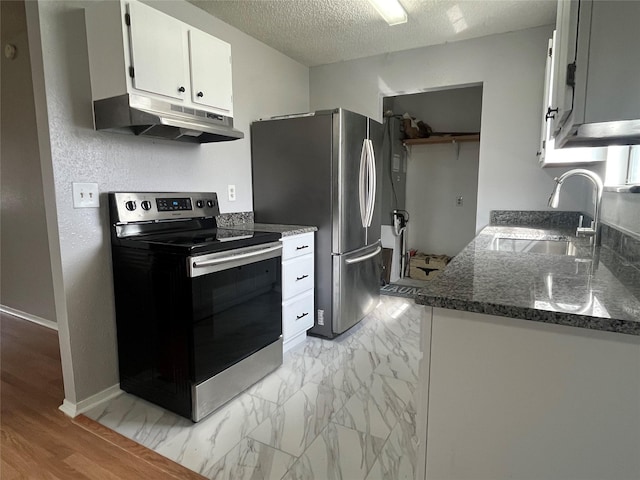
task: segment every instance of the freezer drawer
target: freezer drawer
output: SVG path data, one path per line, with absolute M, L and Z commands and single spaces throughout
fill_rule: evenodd
M 333 297 L 332 326 L 334 334 L 339 334 L 345 331 L 357 323 L 377 306 L 379 299 L 381 264 L 381 245 L 379 241 L 372 245 L 346 254 L 333 256 Z

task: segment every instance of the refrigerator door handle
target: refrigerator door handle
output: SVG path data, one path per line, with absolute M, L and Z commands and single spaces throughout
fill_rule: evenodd
M 368 166 L 367 170 L 368 176 L 368 194 L 366 227 L 370 227 L 372 222 L 375 205 L 377 183 L 375 163 L 375 155 L 372 141 L 367 138 L 367 158 Z
M 366 138 L 363 142 L 361 153 L 359 177 L 359 198 L 360 212 L 362 227 L 366 228 L 367 224 L 368 208 L 368 201 L 366 189 L 367 171 L 368 164 L 367 155 L 367 142 Z
M 380 253 L 382 249 L 379 245 L 375 251 L 365 255 L 351 259 L 344 260 L 346 264 L 353 264 L 362 262 L 374 257 Z

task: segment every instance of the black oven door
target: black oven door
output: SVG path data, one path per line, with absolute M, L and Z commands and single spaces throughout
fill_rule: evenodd
M 193 327 L 192 333 L 194 382 L 198 383 L 208 379 L 277 340 L 282 336 L 281 242 L 266 244 L 189 258 L 188 267 L 192 285 Z

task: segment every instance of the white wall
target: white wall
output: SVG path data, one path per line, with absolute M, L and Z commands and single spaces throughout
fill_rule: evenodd
M 407 174 L 407 195 L 406 208 L 410 214 L 408 233 L 408 248 L 428 253 L 455 256 L 475 237 L 478 180 L 479 142 L 454 144 L 414 145 L 409 147 Z M 424 121 L 437 132 L 481 132 L 482 86 L 476 86 L 394 97 L 392 105 L 395 114 L 407 112 Z M 463 206 L 456 206 L 457 196 L 463 196 Z
M 14 44 L 17 48 L 17 56 L 13 59 L 1 58 L 1 148 L 0 189 L 1 199 L 0 280 L 1 290 L 0 303 L 16 312 L 51 322 L 56 320 L 42 181 L 30 60 L 25 11 L 23 2 L 1 2 L 1 45 Z
M 535 153 L 538 149 L 547 41 L 552 32 L 552 25 L 472 40 L 410 50 L 310 68 L 311 109 L 316 109 L 340 106 L 382 120 L 382 97 L 434 90 L 452 86 L 483 84 L 482 136 L 480 144 L 480 154 L 477 217 L 477 230 L 488 224 L 490 209 L 523 210 L 547 210 L 546 202 L 559 169 L 539 169 Z M 581 204 L 568 198 L 563 208 L 569 210 L 579 209 Z
M 45 158 L 49 158 L 55 192 L 49 199 L 56 207 L 56 225 L 59 231 L 59 259 L 60 275 L 55 277 L 55 286 L 63 293 L 57 303 L 66 400 L 74 404 L 118 383 L 115 325 L 107 205 L 105 191 L 174 191 L 185 190 L 226 192 L 227 183 L 236 184 L 237 200 L 234 204 L 226 202 L 225 195 L 220 195 L 222 212 L 252 210 L 249 126 L 251 121 L 266 116 L 308 110 L 308 68 L 294 61 L 183 1 L 148 2 L 159 9 L 230 43 L 232 48 L 235 127 L 245 132 L 245 139 L 229 143 L 190 145 L 96 131 L 92 130 L 91 95 L 83 9 L 90 1 L 42 1 L 37 4 L 39 12 L 28 27 L 36 29 L 39 19 L 44 73 L 38 86 L 46 95 L 46 105 L 36 105 L 49 116 L 50 146 Z M 71 182 L 98 182 L 101 194 L 101 209 L 74 209 L 72 205 Z
M 412 146 L 407 169 L 407 209 L 410 214 L 408 241 L 408 248 L 428 253 L 455 256 L 475 237 L 476 201 L 478 169 L 479 144 L 475 142 L 459 143 L 460 148 L 458 156 L 454 144 L 418 145 Z M 456 196 L 463 196 L 463 206 L 456 206 Z

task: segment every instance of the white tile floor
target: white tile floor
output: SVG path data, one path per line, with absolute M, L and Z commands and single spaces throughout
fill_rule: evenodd
M 104 425 L 209 478 L 222 479 L 345 479 L 413 479 L 416 456 L 415 428 L 421 307 L 406 298 L 382 296 L 379 307 L 355 327 L 333 341 L 309 337 L 306 343 L 286 354 L 281 367 L 220 409 L 197 424 L 128 394 L 124 394 L 86 414 Z

